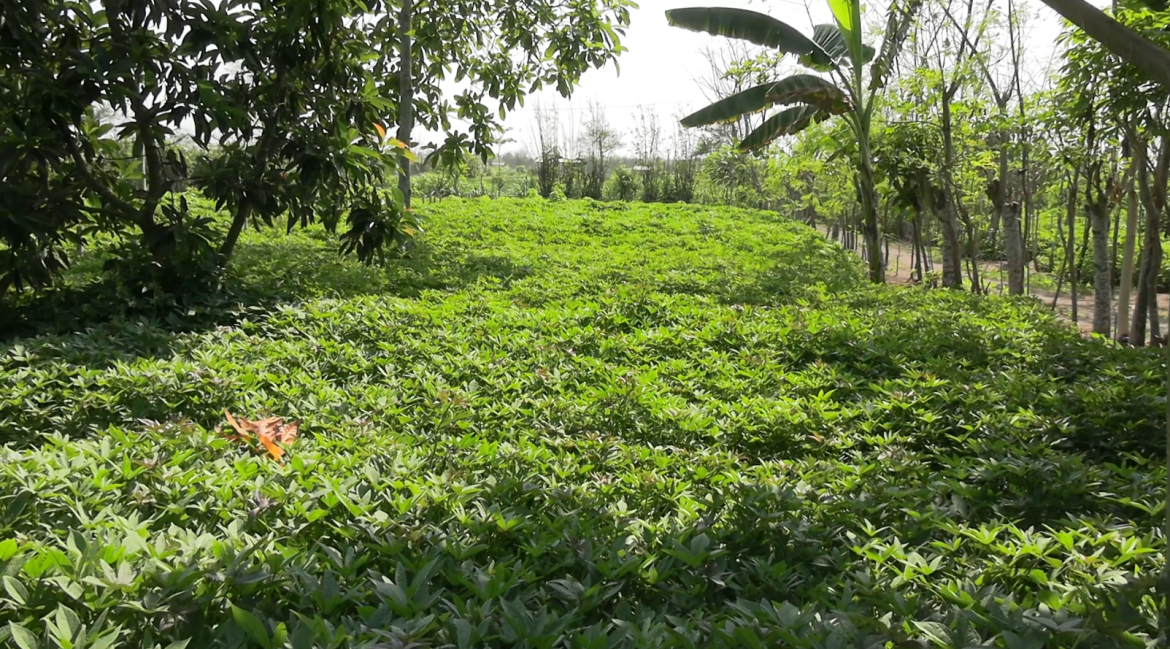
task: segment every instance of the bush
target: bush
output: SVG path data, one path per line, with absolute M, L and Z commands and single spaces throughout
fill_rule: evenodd
M 607 183 L 605 195 L 612 200 L 629 201 L 633 201 L 638 197 L 639 189 L 639 183 L 632 171 L 625 167 L 617 167 L 614 171 Z

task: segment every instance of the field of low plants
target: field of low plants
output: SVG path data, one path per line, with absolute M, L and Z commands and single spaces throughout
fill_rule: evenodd
M 449 199 L 421 207 L 425 231 L 407 258 L 368 268 L 337 255 L 337 243 L 322 231 L 249 233 L 240 245 L 223 298 L 212 306 L 139 318 L 107 317 L 125 296 L 95 285 L 103 251 L 91 249 L 59 292 L 19 306 L 35 329 L 5 340 L 0 353 L 0 646 L 33 648 L 636 647 L 1144 647 L 1157 636 L 1156 579 L 1162 565 L 1164 375 L 1158 353 L 1086 339 L 1028 301 L 870 286 L 857 260 L 805 226 L 768 213 L 722 207 L 502 199 Z M 300 425 L 273 453 L 234 439 L 225 411 L 253 421 L 275 416 Z

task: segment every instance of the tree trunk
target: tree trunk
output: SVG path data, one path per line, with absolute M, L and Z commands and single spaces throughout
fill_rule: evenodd
M 967 239 L 967 243 L 971 249 L 971 253 L 969 262 L 969 275 L 972 285 L 972 291 L 975 293 L 983 293 L 983 288 L 979 271 L 979 253 L 980 243 L 978 239 L 978 233 L 970 216 L 964 204 L 956 204 L 956 210 L 960 216 L 959 221 L 963 224 Z
M 989 188 L 989 196 L 993 205 L 993 214 L 988 234 L 991 251 L 995 251 L 997 239 L 1007 210 L 1011 209 L 1007 201 L 1008 169 L 1008 156 L 1009 152 L 1007 147 L 1009 138 L 1005 130 L 998 135 L 999 143 L 998 182 L 993 182 Z M 1005 107 L 1000 105 L 1001 117 L 1006 120 Z
M 1002 222 L 1004 247 L 1008 274 L 1009 295 L 1024 295 L 1024 277 L 1025 265 L 1023 253 L 1023 243 L 1020 224 L 1020 203 L 1011 203 L 1004 209 Z
M 1162 256 L 1161 244 L 1159 239 L 1158 245 L 1152 250 L 1150 269 L 1148 277 L 1148 285 L 1149 300 L 1148 304 L 1149 322 L 1149 337 L 1151 344 L 1156 344 L 1161 335 L 1157 299 L 1157 285 Z
M 1130 332 L 1130 303 L 1133 280 L 1136 237 L 1138 226 L 1138 201 L 1135 187 L 1136 165 L 1136 157 L 1131 157 L 1131 168 L 1126 180 L 1125 192 L 1127 203 L 1126 208 L 1127 212 L 1125 238 L 1122 260 L 1118 304 L 1118 321 L 1117 334 L 1119 338 L 1124 336 L 1128 337 Z
M 874 179 L 874 173 L 868 149 L 868 142 L 860 143 L 863 150 L 858 170 L 858 190 L 861 195 L 862 221 L 862 229 L 864 237 L 869 271 L 869 280 L 874 283 L 884 283 L 885 279 L 879 237 L 878 209 Z
M 1170 164 L 1170 145 L 1163 144 L 1156 167 L 1154 189 L 1151 189 L 1146 162 L 1147 151 L 1145 142 L 1137 141 L 1134 148 L 1140 197 L 1146 212 L 1145 234 L 1141 254 L 1141 268 L 1138 281 L 1138 291 L 1131 328 L 1130 343 L 1138 346 L 1145 345 L 1145 326 L 1148 318 L 1152 326 L 1150 336 L 1157 335 L 1157 304 L 1156 287 L 1161 261 L 1161 239 L 1160 230 L 1161 210 L 1165 204 L 1165 186 Z
M 1069 270 L 1072 317 L 1075 323 L 1079 323 L 1078 312 L 1078 282 L 1075 227 L 1075 222 L 1079 175 L 1079 169 L 1074 171 L 1070 181 L 1067 205 L 1068 233 L 1066 252 L 1066 259 Z
M 250 216 L 251 208 L 249 203 L 243 201 L 237 209 L 227 234 L 218 252 L 217 259 L 217 265 L 220 270 L 226 267 L 233 253 L 239 238 Z
M 1108 337 L 1111 332 L 1111 318 L 1112 302 L 1111 261 L 1109 251 L 1109 222 L 1108 199 L 1102 195 L 1098 201 L 1090 203 L 1088 210 L 1093 239 L 1094 269 L 1094 283 L 1095 293 L 1092 332 Z
M 941 127 L 943 143 L 943 188 L 941 194 L 941 208 L 937 213 L 942 227 L 943 249 L 943 286 L 948 288 L 963 289 L 962 270 L 962 247 L 951 182 L 951 171 L 954 158 L 954 150 L 952 136 L 951 91 L 944 90 L 941 97 Z M 928 183 L 926 191 L 932 191 Z
M 411 135 L 414 120 L 413 109 L 413 67 L 412 36 L 413 0 L 403 0 L 400 12 L 399 24 L 400 50 L 399 95 L 397 139 L 411 147 Z M 411 208 L 411 176 L 410 161 L 405 157 L 400 157 L 400 165 L 398 186 L 403 195 L 404 207 Z

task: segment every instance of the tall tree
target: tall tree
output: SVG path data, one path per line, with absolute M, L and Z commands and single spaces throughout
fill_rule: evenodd
M 894 1 L 890 6 L 881 54 L 874 60 L 874 49 L 862 43 L 861 9 L 858 0 L 828 0 L 837 24 L 816 26 L 811 39 L 789 25 L 767 15 L 740 9 L 714 8 L 692 8 L 667 11 L 667 19 L 670 24 L 688 29 L 747 41 L 799 56 L 803 66 L 835 75 L 838 84 L 814 75 L 800 74 L 752 87 L 721 100 L 683 119 L 682 125 L 692 127 L 717 123 L 776 105 L 792 106 L 773 115 L 739 142 L 739 149 L 746 151 L 760 149 L 780 137 L 797 133 L 810 125 L 841 114 L 850 128 L 857 151 L 854 184 L 861 210 L 862 226 L 865 237 L 870 280 L 877 283 L 884 282 L 884 269 L 879 240 L 878 208 L 870 136 L 877 91 L 882 87 L 921 0 Z M 868 86 L 863 67 L 873 60 Z
M 409 146 L 411 143 L 414 121 L 413 23 L 414 0 L 401 0 L 398 25 L 399 47 L 399 69 L 398 122 L 397 139 Z M 398 184 L 404 206 L 409 209 L 411 205 L 411 160 L 405 157 L 400 161 L 399 180 Z
M 394 103 L 380 91 L 367 62 L 382 57 L 363 14 L 381 8 L 380 0 L 323 0 L 311 6 L 295 0 L 129 3 L 118 0 L 31 0 L 0 4 L 0 132 L 7 134 L 0 146 L 0 289 L 46 286 L 68 262 L 67 244 L 78 245 L 96 231 L 136 239 L 151 257 L 155 277 L 178 290 L 190 278 L 212 276 L 229 261 L 242 230 L 249 222 L 268 223 L 286 214 L 289 227 L 320 219 L 332 230 L 347 210 L 352 220 L 346 246 L 368 258 L 403 233 L 398 206 L 377 191 L 396 164 L 379 130 Z M 219 239 L 207 222 L 189 217 L 184 202 L 167 198 L 172 191 L 190 184 L 200 187 L 232 216 L 227 233 Z M 202 154 L 217 150 L 194 166 L 171 142 L 182 128 L 193 128 L 192 142 Z M 104 104 L 123 120 L 115 127 L 95 120 L 95 108 Z
M 562 96 L 569 97 L 586 69 L 605 67 L 626 50 L 620 40 L 629 24 L 632 0 L 519 0 L 513 3 L 496 0 L 406 0 L 397 14 L 386 14 L 377 23 L 376 35 L 382 42 L 398 44 L 398 56 L 380 58 L 374 70 L 384 81 L 384 91 L 400 108 L 394 116 L 402 135 L 411 135 L 416 127 L 441 135 L 443 141 L 434 143 L 440 164 L 451 164 L 466 155 L 475 155 L 485 160 L 495 153 L 507 114 L 521 105 L 529 94 L 547 86 L 555 87 Z M 451 81 L 460 85 L 459 92 L 451 92 Z

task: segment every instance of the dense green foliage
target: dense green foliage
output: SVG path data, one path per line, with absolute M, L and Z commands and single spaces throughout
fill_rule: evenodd
M 128 249 L 118 257 L 145 283 L 167 283 L 173 293 L 203 290 L 230 258 L 241 230 L 250 223 L 286 222 L 289 228 L 319 221 L 332 231 L 347 218 L 359 254 L 377 246 L 366 234 L 378 230 L 400 232 L 398 202 L 379 191 L 395 168 L 398 148 L 385 146 L 376 129 L 393 105 L 378 89 L 372 65 L 383 53 L 362 19 L 366 12 L 383 10 L 380 1 L 323 0 L 312 7 L 288 0 L 142 3 L 37 0 L 3 5 L 0 18 L 0 186 L 0 301 L 12 289 L 45 288 L 68 266 L 76 250 L 102 234 L 125 239 Z M 217 236 L 182 203 L 163 202 L 168 193 L 194 183 L 232 214 L 232 225 Z M 190 159 L 174 144 L 185 133 L 196 156 Z
M 162 323 L 114 320 L 83 332 L 11 340 L 0 362 L 0 643 L 33 646 L 490 647 L 899 646 L 1104 647 L 1141 644 L 1155 632 L 1151 579 L 1162 564 L 1157 526 L 1164 469 L 1155 463 L 1161 407 L 1158 356 L 1082 338 L 1027 302 L 865 286 L 860 265 L 804 226 L 762 212 L 695 206 L 450 199 L 420 208 L 428 231 L 409 258 L 376 268 L 337 258 L 336 244 L 316 228 L 279 238 L 268 232 L 246 233 L 231 281 L 239 295 L 270 296 L 263 310 L 241 307 L 225 325 L 177 334 Z M 269 413 L 303 419 L 303 433 L 283 465 L 250 454 L 215 433 L 226 408 L 249 417 Z M 89 644 L 67 644 L 84 627 Z

